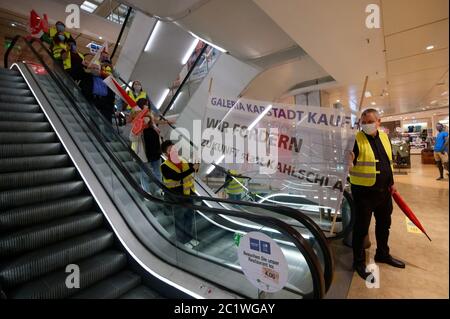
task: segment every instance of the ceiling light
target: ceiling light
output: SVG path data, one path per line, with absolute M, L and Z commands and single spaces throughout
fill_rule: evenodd
M 364 94 L 366 98 L 368 98 L 372 97 L 372 93 L 370 91 L 366 91 Z
M 168 88 L 166 88 L 161 96 L 159 101 L 158 102 L 156 106 L 158 110 L 162 105 L 170 91 L 170 89 Z
M 429 103 L 431 104 L 436 104 L 437 102 L 437 100 L 434 100 Z
M 376 102 L 371 102 L 371 105 L 374 105 L 372 106 L 376 105 Z
M 448 91 L 446 91 L 442 93 L 441 96 L 447 95 L 448 93 Z
M 160 27 L 161 23 L 159 20 L 158 20 L 155 25 L 155 26 L 152 31 L 150 35 L 146 45 L 144 49 L 145 52 L 149 52 L 153 43 L 157 33 Z
M 99 39 L 102 40 L 104 38 L 101 36 L 99 36 Z
M 81 9 L 90 13 L 94 12 L 98 6 L 95 4 L 88 1 L 84 1 L 81 5 L 80 7 Z
M 13 27 L 16 27 L 16 24 L 15 23 L 11 23 L 12 28 Z
M 422 108 L 422 110 L 426 110 L 426 108 Z
M 430 50 L 434 49 L 434 45 L 430 45 L 426 47 L 426 50 Z
M 196 47 L 199 42 L 199 39 L 195 38 L 189 47 L 184 56 L 181 62 L 182 65 L 185 65 L 188 61 L 189 59 L 192 55 Z
M 336 103 L 340 103 L 340 102 L 339 98 L 337 101 L 336 99 Z

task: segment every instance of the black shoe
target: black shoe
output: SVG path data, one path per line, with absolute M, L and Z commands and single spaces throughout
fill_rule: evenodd
M 366 269 L 366 265 L 363 263 L 359 263 L 361 264 L 355 264 L 353 267 L 354 269 L 363 280 L 367 280 L 368 277 L 371 276 L 371 278 L 370 282 L 372 283 L 376 282 L 375 281 L 374 277 L 371 272 L 367 272 Z
M 443 180 L 445 178 L 441 176 L 442 177 L 440 177 L 435 180 Z
M 389 255 L 390 256 L 380 258 L 380 257 L 375 256 L 375 262 L 381 263 L 385 263 L 394 267 L 399 268 L 405 268 L 405 263 L 397 259 L 396 259 Z

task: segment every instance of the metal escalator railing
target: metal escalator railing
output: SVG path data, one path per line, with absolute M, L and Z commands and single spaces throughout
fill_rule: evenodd
M 56 77 L 53 71 L 58 72 L 57 68 L 50 68 L 31 45 L 24 40 L 46 71 L 48 75 L 33 75 L 38 78 L 42 76 L 54 82 L 65 98 L 70 101 L 71 107 L 70 112 L 77 113 L 77 116 L 84 121 L 83 125 L 85 125 L 89 128 L 89 132 L 95 136 L 95 141 L 101 146 L 101 150 L 115 165 L 119 170 L 120 175 L 126 180 L 133 191 L 151 202 L 167 206 L 192 209 L 198 212 L 215 216 L 221 215 L 232 216 L 254 222 L 255 224 L 262 225 L 263 230 L 277 229 L 282 234 L 289 239 L 302 254 L 309 268 L 314 288 L 312 292 L 314 297 L 322 297 L 325 289 L 323 282 L 322 271 L 316 256 L 306 241 L 294 229 L 275 219 L 231 210 L 227 211 L 190 204 L 181 205 L 180 203 L 169 202 L 153 196 L 142 189 L 134 176 L 131 175 L 118 157 L 107 144 L 99 132 L 108 128 L 104 133 L 111 134 L 111 130 L 110 125 L 104 125 L 99 121 L 100 113 L 94 120 L 91 116 L 86 116 L 77 106 L 76 102 L 68 91 L 66 86 L 60 82 L 61 74 Z M 205 199 L 210 201 L 210 198 Z
M 288 207 L 247 202 L 203 196 L 196 196 L 196 199 L 201 200 L 209 206 L 220 204 L 219 208 L 234 209 L 238 209 L 244 212 L 255 213 L 261 216 L 270 216 L 282 219 L 288 218 L 291 222 L 302 235 L 308 237 L 311 245 L 318 256 L 321 263 L 325 281 L 326 290 L 330 288 L 333 277 L 334 261 L 330 248 L 323 233 L 312 219 L 298 211 Z M 106 123 L 103 117 L 98 117 L 92 122 L 97 123 L 104 123 L 104 131 L 100 131 L 101 139 L 113 137 L 114 141 L 120 143 L 123 151 L 128 153 L 132 158 L 133 165 L 138 166 L 138 170 L 145 173 L 157 189 L 163 189 L 165 193 L 170 195 L 175 202 L 183 200 L 183 196 L 176 195 L 172 193 L 158 180 L 153 175 L 151 171 L 139 158 L 131 149 L 126 141 L 111 128 L 109 123 Z M 68 93 L 74 101 L 74 105 L 87 103 L 73 80 L 63 71 L 59 64 L 56 64 L 54 69 L 60 71 L 55 75 L 62 81 L 61 85 L 65 86 Z M 47 54 L 47 58 L 50 63 L 53 61 L 47 49 L 38 41 L 34 41 L 33 44 L 42 49 L 43 53 Z M 94 106 L 90 105 L 89 108 L 95 110 Z M 258 228 L 250 224 L 250 228 Z

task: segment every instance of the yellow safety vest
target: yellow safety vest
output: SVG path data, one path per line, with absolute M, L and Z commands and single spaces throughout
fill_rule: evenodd
M 376 170 L 376 163 L 379 161 L 375 159 L 375 156 L 368 139 L 364 132 L 359 131 L 356 135 L 356 142 L 358 146 L 359 154 L 355 165 L 351 168 L 349 173 L 350 177 L 350 182 L 354 185 L 365 186 L 369 187 L 374 185 L 376 181 L 376 175 L 380 173 L 380 172 Z M 381 140 L 382 144 L 391 164 L 391 170 L 393 170 L 392 157 L 392 150 L 390 142 L 387 134 L 379 130 L 379 136 Z
M 147 93 L 145 91 L 141 90 L 140 94 L 136 97 L 134 96 L 134 92 L 130 90 L 129 89 L 128 94 L 133 101 L 136 102 L 142 98 L 147 98 Z M 132 109 L 130 105 L 127 105 L 127 110 L 131 110 Z
M 244 183 L 244 179 L 236 177 L 234 177 L 227 185 L 225 189 L 225 192 L 228 194 L 236 195 L 244 192 L 243 183 Z
M 191 174 L 179 181 L 169 179 L 164 176 L 163 177 L 163 182 L 166 187 L 170 189 L 177 188 L 175 187 L 183 186 L 183 194 L 186 195 L 190 195 L 190 194 L 195 192 L 195 186 L 193 174 Z M 162 165 L 166 165 L 171 169 L 178 173 L 181 173 L 186 171 L 189 169 L 189 165 L 185 160 L 181 159 L 182 165 L 182 170 L 181 170 L 174 164 L 170 161 L 169 160 L 165 160 Z
M 63 62 L 64 68 L 65 70 L 70 69 L 71 69 L 71 54 L 72 54 L 69 50 L 67 56 L 67 57 Z M 84 55 L 78 52 L 78 54 L 83 61 L 84 59 Z
M 58 32 L 56 28 L 56 26 L 53 26 L 49 28 L 49 35 L 52 40 L 53 38 Z M 71 36 L 70 32 L 66 31 L 64 31 L 64 34 L 66 38 L 66 40 L 70 38 Z

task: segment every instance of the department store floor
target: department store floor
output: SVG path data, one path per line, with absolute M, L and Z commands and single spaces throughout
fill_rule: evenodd
M 380 288 L 367 288 L 365 282 L 354 273 L 347 297 L 352 299 L 419 298 L 449 298 L 449 181 L 448 176 L 442 181 L 437 181 L 438 170 L 435 165 L 422 165 L 420 155 L 411 155 L 411 169 L 402 169 L 407 175 L 395 175 L 394 177 L 397 189 L 419 219 L 431 238 L 431 242 L 423 235 L 407 227 L 406 217 L 394 202 L 394 208 L 389 242 L 392 256 L 402 260 L 406 263 L 406 269 L 397 269 L 385 264 L 379 264 L 380 278 Z M 367 252 L 369 258 L 373 259 L 376 247 L 374 218 L 372 218 L 370 233 L 371 246 Z

